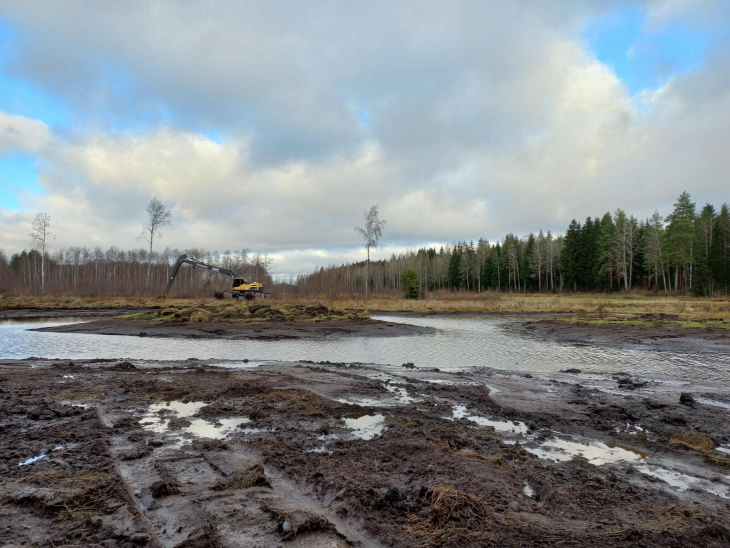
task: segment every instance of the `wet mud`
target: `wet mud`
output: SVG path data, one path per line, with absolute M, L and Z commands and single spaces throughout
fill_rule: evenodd
M 513 323 L 511 328 L 544 338 L 564 343 L 602 346 L 620 348 L 641 348 L 660 351 L 685 352 L 730 352 L 730 330 L 724 329 L 697 327 L 686 327 L 644 324 L 598 323 L 549 319 Z M 650 322 L 654 317 L 650 316 L 641 318 Z M 656 322 L 661 322 L 661 317 L 656 317 Z
M 0 361 L 0 546 L 146 546 L 177 547 L 292 546 L 460 546 L 730 546 L 730 388 L 721 384 L 642 380 L 625 374 L 589 375 L 578 372 L 517 374 L 485 369 L 449 373 L 408 364 L 394 366 L 299 362 L 235 369 L 232 362 L 191 360 L 178 362 L 103 360 L 68 361 L 35 359 Z
M 165 338 L 220 339 L 277 339 L 296 338 L 300 339 L 332 337 L 361 336 L 383 337 L 430 333 L 434 330 L 429 328 L 362 318 L 352 319 L 329 320 L 306 322 L 288 322 L 284 321 L 253 323 L 220 322 L 196 323 L 161 322 L 124 319 L 99 319 L 88 322 L 42 328 L 37 330 L 63 333 L 77 333 L 157 337 Z

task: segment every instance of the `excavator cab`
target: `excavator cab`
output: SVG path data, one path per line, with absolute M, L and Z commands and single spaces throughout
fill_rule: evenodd
M 239 289 L 240 286 L 245 286 L 247 282 L 246 282 L 245 278 L 241 277 L 237 277 L 233 279 L 232 284 L 232 289 L 235 290 Z M 241 290 L 245 289 L 245 287 L 241 287 Z

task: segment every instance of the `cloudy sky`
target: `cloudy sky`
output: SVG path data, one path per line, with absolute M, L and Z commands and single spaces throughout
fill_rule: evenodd
M 0 0 L 0 247 L 7 255 L 29 246 L 30 221 L 39 210 L 52 215 L 53 248 L 73 246 L 137 248 L 148 201 L 156 195 L 174 214 L 155 249 L 201 247 L 220 251 L 244 248 L 272 255 L 279 274 L 307 272 L 318 266 L 365 258 L 354 226 L 362 223 L 363 212 L 376 204 L 387 224 L 377 257 L 410 247 L 486 237 L 493 241 L 510 232 L 520 235 L 543 228 L 563 232 L 572 218 L 600 215 L 620 207 L 642 218 L 657 210 L 666 215 L 683 189 L 699 204 L 730 201 L 730 3 L 726 0 L 580 1 L 306 1 L 65 1 Z

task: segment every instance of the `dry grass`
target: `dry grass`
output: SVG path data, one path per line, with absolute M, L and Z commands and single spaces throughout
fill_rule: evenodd
M 711 438 L 706 435 L 696 431 L 690 430 L 691 431 L 677 432 L 673 434 L 669 442 L 671 444 L 676 444 L 681 445 L 698 452 L 708 452 L 715 448 L 715 445 Z
M 499 466 L 505 465 L 507 463 L 501 455 L 490 455 L 492 456 L 483 455 L 475 451 L 471 450 L 461 451 L 457 453 L 458 455 L 483 461 Z
M 295 389 L 289 390 L 275 390 L 262 395 L 261 398 L 284 401 L 287 407 L 299 414 L 308 415 L 318 415 L 325 411 L 328 407 L 323 399 L 309 392 Z
M 584 316 L 609 314 L 628 315 L 642 314 L 661 315 L 676 315 L 684 321 L 695 320 L 704 324 L 711 321 L 730 322 L 730 303 L 729 299 L 669 296 L 640 293 L 607 295 L 603 294 L 517 294 L 486 292 L 480 294 L 457 292 L 437 292 L 428 294 L 424 299 L 410 300 L 399 297 L 378 295 L 367 297 L 359 295 L 343 295 L 331 298 L 321 295 L 316 298 L 291 298 L 276 301 L 308 305 L 315 302 L 351 310 L 365 310 L 373 312 L 464 313 L 497 313 L 501 314 L 544 313 L 566 313 Z
M 321 304 L 303 305 L 280 303 L 268 303 L 234 304 L 215 302 L 213 303 L 189 303 L 185 306 L 168 306 L 154 310 L 122 315 L 116 318 L 130 320 L 143 320 L 164 323 L 172 322 L 179 323 L 218 323 L 222 322 L 235 323 L 292 322 L 308 322 L 331 321 L 349 319 L 369 319 L 366 313 L 355 314 L 343 309 L 335 307 L 329 307 Z
M 257 463 L 244 470 L 239 470 L 224 480 L 218 483 L 214 486 L 214 490 L 236 490 L 247 489 L 256 486 L 267 487 L 271 487 L 269 480 L 266 478 L 263 464 Z
M 330 297 L 323 295 L 308 297 L 289 296 L 266 301 L 282 312 L 297 307 L 312 307 L 325 306 L 336 310 L 335 315 L 353 310 L 391 312 L 444 313 L 450 312 L 475 313 L 571 313 L 590 319 L 591 315 L 626 314 L 676 315 L 682 322 L 698 322 L 700 326 L 730 327 L 730 301 L 726 298 L 711 298 L 658 295 L 642 292 L 627 294 L 517 294 L 489 292 L 476 293 L 440 291 L 428 294 L 424 299 L 412 300 L 393 295 L 366 296 L 353 294 Z M 202 307 L 225 314 L 224 308 L 237 307 L 229 301 L 217 301 L 212 298 L 184 299 L 162 299 L 150 297 L 118 297 L 92 298 L 45 296 L 40 297 L 0 295 L 0 309 L 89 309 L 165 307 L 162 315 L 169 315 L 172 309 L 193 313 Z
M 471 494 L 460 491 L 450 485 L 436 484 L 429 489 L 425 496 L 426 502 L 430 504 L 428 517 L 424 519 L 414 515 L 409 518 L 410 524 L 405 528 L 406 532 L 423 541 L 429 546 L 459 546 L 471 542 L 488 540 L 483 527 L 490 514 L 490 508 L 479 499 Z

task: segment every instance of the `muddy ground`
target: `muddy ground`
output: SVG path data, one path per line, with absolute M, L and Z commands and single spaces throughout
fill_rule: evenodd
M 0 320 L 14 320 L 48 318 L 63 318 L 74 317 L 93 318 L 101 316 L 114 316 L 148 311 L 152 309 L 136 307 L 119 307 L 117 308 L 81 309 L 58 308 L 58 309 L 41 308 L 33 309 L 8 309 L 0 310 Z
M 524 331 L 533 335 L 564 343 L 579 344 L 624 348 L 639 348 L 662 351 L 683 352 L 730 352 L 730 330 L 713 328 L 668 326 L 664 325 L 650 325 L 653 319 L 658 322 L 663 321 L 660 316 L 647 315 L 639 317 L 650 323 L 644 324 L 612 323 L 594 323 L 560 319 L 545 319 L 516 322 L 512 325 L 513 329 Z
M 235 322 L 210 322 L 202 323 L 162 322 L 111 318 L 112 319 L 97 319 L 83 323 L 42 328 L 37 331 L 49 331 L 65 333 L 86 333 L 106 335 L 122 335 L 173 338 L 275 339 L 294 338 L 313 338 L 355 336 L 400 336 L 433 332 L 430 328 L 386 322 L 364 318 L 297 322 L 276 321 L 255 323 Z
M 453 374 L 406 364 L 395 366 L 299 362 L 233 369 L 224 361 L 27 360 L 0 360 L 0 546 L 158 546 L 162 547 L 315 546 L 417 547 L 430 546 L 730 546 L 730 496 L 730 389 L 727 385 L 650 382 L 624 375 L 588 375 L 580 373 L 518 374 L 482 369 Z

